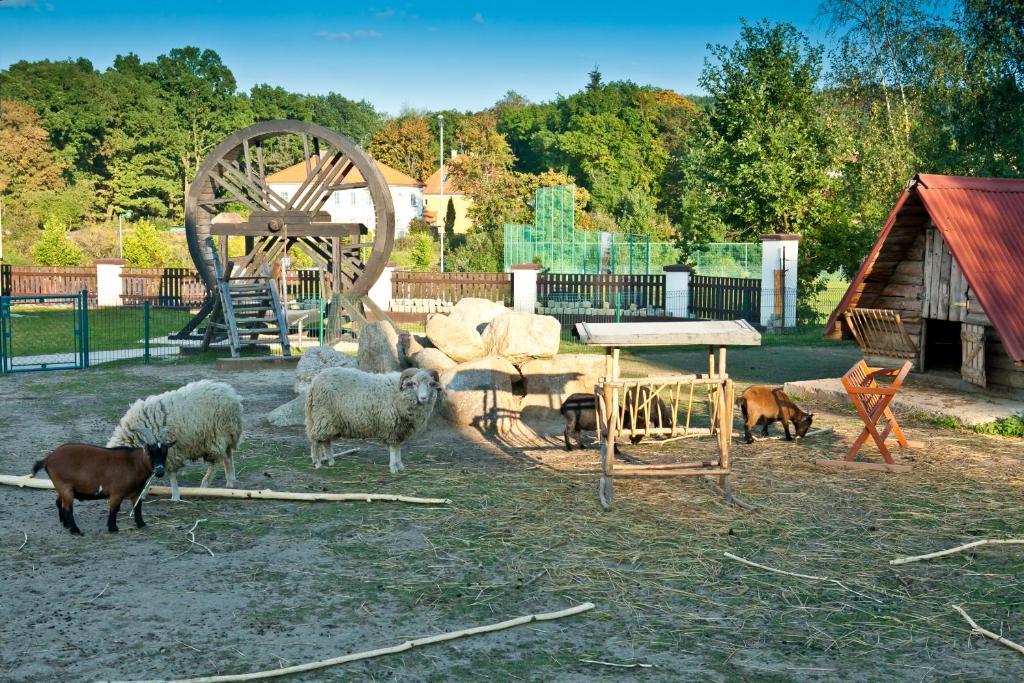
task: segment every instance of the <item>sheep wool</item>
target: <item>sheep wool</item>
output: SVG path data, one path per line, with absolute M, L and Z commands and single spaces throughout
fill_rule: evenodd
M 318 467 L 325 458 L 331 465 L 330 442 L 335 438 L 354 438 L 375 440 L 388 446 L 391 452 L 391 468 L 393 472 L 402 469 L 400 449 L 402 444 L 424 426 L 433 411 L 440 387 L 434 372 L 416 369 L 380 374 L 368 373 L 352 368 L 328 368 L 313 378 L 305 403 L 305 425 L 314 465 Z
M 240 440 L 242 429 L 242 409 L 241 398 L 229 384 L 209 380 L 200 380 L 171 391 L 141 399 L 132 404 L 111 435 L 106 447 L 139 445 L 143 440 L 137 429 L 141 426 L 157 434 L 165 427 L 176 443 L 167 456 L 166 467 L 171 479 L 172 498 L 180 501 L 176 473 L 189 461 L 204 460 L 207 464 L 207 471 L 200 486 L 207 487 L 212 476 L 215 464 L 220 463 L 224 468 L 227 487 L 232 487 L 236 483 L 232 455 Z

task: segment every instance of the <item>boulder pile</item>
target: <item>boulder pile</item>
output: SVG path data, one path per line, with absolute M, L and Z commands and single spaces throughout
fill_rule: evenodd
M 311 349 L 303 354 L 296 371 L 295 388 L 298 398 L 270 415 L 275 424 L 302 424 L 302 397 L 315 374 L 327 367 L 354 366 L 370 372 L 389 372 L 411 366 L 436 371 L 446 391 L 438 412 L 452 424 L 496 431 L 500 435 L 508 434 L 524 412 L 557 410 L 565 398 L 575 392 L 590 392 L 604 370 L 604 357 L 597 354 L 558 354 L 561 328 L 559 321 L 551 316 L 513 311 L 500 303 L 478 298 L 464 298 L 453 306 L 449 314 L 435 313 L 428 316 L 425 336 L 396 333 L 389 323 L 372 323 L 360 333 L 357 358 L 325 348 Z

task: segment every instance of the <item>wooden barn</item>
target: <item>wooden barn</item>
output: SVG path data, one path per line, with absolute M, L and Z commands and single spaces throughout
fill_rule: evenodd
M 914 361 L 916 372 L 959 372 L 963 379 L 974 384 L 1024 390 L 1024 179 L 979 178 L 920 174 L 914 178 L 900 198 L 875 243 L 836 310 L 832 313 L 824 334 L 831 338 L 856 338 L 869 362 L 898 366 L 905 358 Z

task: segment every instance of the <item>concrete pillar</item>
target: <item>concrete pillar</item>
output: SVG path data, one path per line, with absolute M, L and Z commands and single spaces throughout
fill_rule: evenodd
M 122 302 L 122 270 L 126 262 L 122 259 L 100 259 L 95 262 L 97 281 L 97 302 L 99 306 L 119 306 Z
M 371 287 L 368 293 L 368 297 L 383 311 L 389 311 L 391 307 L 392 293 L 393 288 L 392 277 L 397 265 L 393 262 L 387 263 L 378 279 Z
M 803 236 L 796 234 L 773 234 L 761 236 L 762 246 L 762 268 L 761 325 L 768 327 L 792 327 L 796 325 L 796 311 L 798 260 L 798 245 Z
M 682 264 L 668 265 L 663 267 L 665 275 L 665 301 L 666 315 L 678 318 L 689 318 L 691 266 Z
M 513 307 L 515 311 L 531 313 L 535 313 L 538 296 L 538 277 L 541 265 L 530 263 L 512 265 L 511 269 L 513 282 Z

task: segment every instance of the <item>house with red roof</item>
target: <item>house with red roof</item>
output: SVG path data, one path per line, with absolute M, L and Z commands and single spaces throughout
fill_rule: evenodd
M 958 372 L 968 383 L 1024 391 L 1024 179 L 984 178 L 919 174 L 907 186 L 826 327 L 825 336 L 857 339 L 869 362 L 894 366 L 909 358 L 920 372 Z

